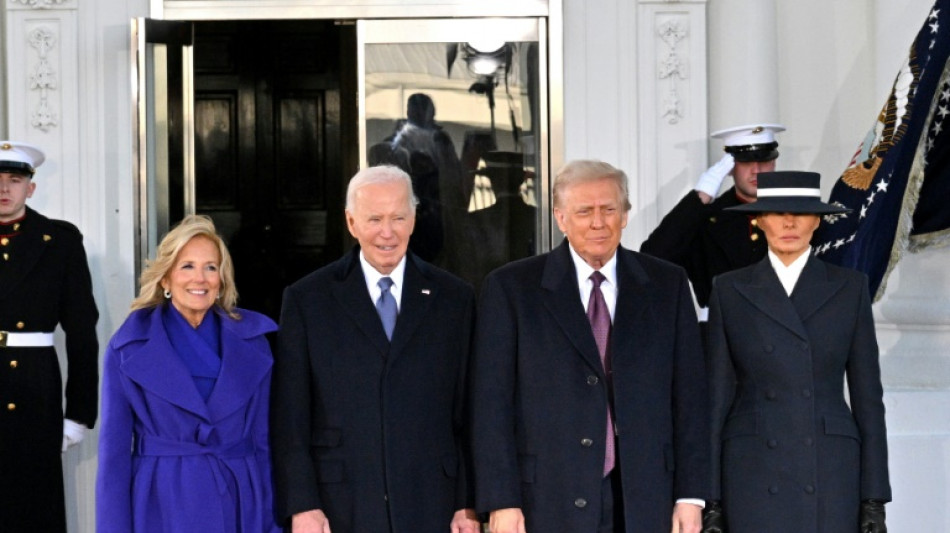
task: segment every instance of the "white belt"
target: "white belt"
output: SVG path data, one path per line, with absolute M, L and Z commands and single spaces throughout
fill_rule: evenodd
M 7 347 L 50 347 L 54 345 L 54 333 L 38 332 L 25 333 L 0 331 L 0 348 Z

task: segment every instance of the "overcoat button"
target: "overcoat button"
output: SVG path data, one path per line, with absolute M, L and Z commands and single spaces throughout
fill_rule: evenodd
M 813 494 L 815 491 L 814 487 L 811 485 L 806 485 L 804 488 L 804 492 L 808 494 Z
M 776 485 L 774 485 L 769 487 L 769 493 L 775 495 L 773 494 L 778 494 L 779 490 L 779 487 Z
M 775 400 L 777 396 L 777 394 L 773 391 L 768 391 L 766 395 L 767 399 L 771 400 Z
M 808 398 L 812 397 L 811 396 L 811 390 L 809 389 L 803 389 L 802 393 L 803 397 Z
M 808 438 L 804 439 L 804 444 L 807 446 L 812 446 L 813 444 L 813 439 L 811 438 Z
M 767 353 L 772 353 L 774 349 L 775 348 L 771 345 L 767 345 L 764 347 L 764 351 Z
M 588 447 L 592 446 L 593 442 L 593 440 L 588 438 L 583 438 L 581 441 L 582 446 L 587 447 Z
M 595 375 L 591 375 L 587 377 L 587 384 L 590 385 L 595 385 L 599 382 L 599 378 Z
M 17 408 L 16 407 L 15 403 L 9 403 L 7 406 L 8 411 L 13 411 Z
M 772 439 L 774 440 L 769 440 L 767 444 L 769 448 L 773 448 L 772 449 L 776 448 L 778 444 L 776 440 Z
M 574 505 L 578 508 L 582 508 L 586 507 L 587 503 L 586 499 L 581 498 L 577 498 L 574 503 Z

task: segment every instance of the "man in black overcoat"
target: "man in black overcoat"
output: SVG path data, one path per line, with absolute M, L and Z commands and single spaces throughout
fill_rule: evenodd
M 566 240 L 552 252 L 510 263 L 491 273 L 484 282 L 479 307 L 472 375 L 472 420 L 477 510 L 489 513 L 492 533 L 556 532 L 615 533 L 699 532 L 701 507 L 708 490 L 708 419 L 705 368 L 696 317 L 685 271 L 669 263 L 619 246 L 629 207 L 626 174 L 600 161 L 574 161 L 559 171 L 554 184 L 554 213 Z
M 98 313 L 93 297 L 91 278 L 79 230 L 68 222 L 49 219 L 25 205 L 36 189 L 32 175 L 45 158 L 37 146 L 11 141 L 0 141 L 0 530 L 6 533 L 65 532 L 66 526 L 61 454 L 80 441 L 96 421 L 98 404 L 98 343 L 96 333 Z M 54 343 L 54 331 L 58 325 L 64 330 L 67 360 L 66 405 L 64 419 L 61 371 Z
M 285 290 L 272 388 L 272 440 L 278 520 L 303 533 L 407 533 L 477 533 L 479 526 L 472 508 L 465 420 L 466 378 L 474 312 L 474 292 L 468 284 L 406 252 L 414 225 L 416 200 L 409 175 L 396 167 L 369 167 L 352 178 L 347 191 L 346 224 L 360 245 L 341 259 L 306 276 Z
M 730 207 L 756 201 L 757 174 L 774 170 L 779 154 L 774 134 L 785 130 L 780 124 L 754 124 L 725 129 L 710 134 L 714 138 L 723 139 L 725 154 L 722 159 L 702 174 L 694 190 L 689 191 L 663 219 L 640 248 L 641 252 L 668 260 L 685 268 L 692 285 L 700 311 L 700 319 L 704 322 L 713 279 L 716 275 L 755 263 L 765 256 L 766 245 L 753 217 L 726 210 Z M 735 185 L 717 197 L 722 180 L 731 173 Z

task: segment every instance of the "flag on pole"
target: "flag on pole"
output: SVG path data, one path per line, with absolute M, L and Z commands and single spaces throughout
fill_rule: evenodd
M 812 242 L 815 255 L 829 262 L 857 269 L 869 275 L 870 291 L 876 301 L 883 294 L 888 276 L 906 249 L 915 252 L 927 247 L 950 243 L 950 95 L 950 0 L 937 0 L 909 50 L 908 58 L 898 73 L 888 98 L 870 130 L 860 144 L 849 165 L 834 186 L 828 203 L 852 208 L 851 214 L 825 216 Z

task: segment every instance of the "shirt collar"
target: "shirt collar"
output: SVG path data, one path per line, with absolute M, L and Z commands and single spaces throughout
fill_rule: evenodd
M 390 292 L 397 291 L 401 294 L 404 279 L 406 260 L 405 254 L 390 274 L 386 275 L 382 274 L 371 265 L 367 261 L 362 250 L 359 253 L 359 258 L 362 270 L 367 286 L 371 295 L 378 295 L 380 291 L 378 285 L 378 281 L 384 277 L 390 277 L 393 281 L 393 287 Z
M 790 296 L 806 264 L 811 253 L 812 248 L 809 245 L 808 249 L 797 258 L 793 262 L 786 266 L 776 254 L 770 248 L 768 251 L 768 257 L 772 266 L 779 278 L 787 294 Z
M 578 283 L 579 287 L 583 287 L 593 272 L 597 270 L 605 277 L 607 283 L 617 288 L 617 277 L 616 273 L 617 259 L 616 249 L 611 257 L 600 269 L 595 269 L 588 264 L 575 250 L 569 242 L 569 248 L 577 275 Z

